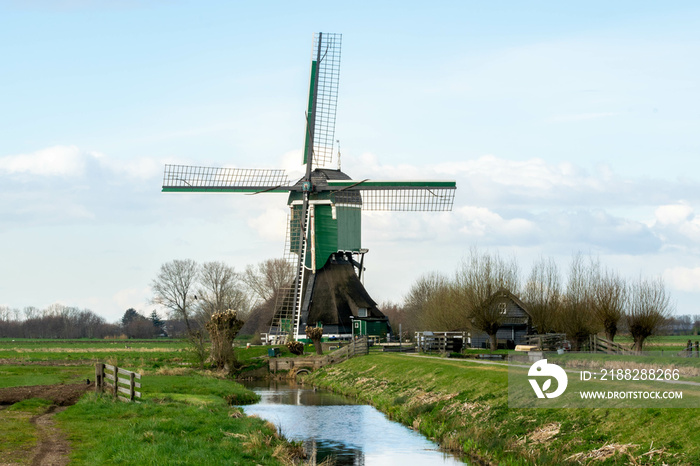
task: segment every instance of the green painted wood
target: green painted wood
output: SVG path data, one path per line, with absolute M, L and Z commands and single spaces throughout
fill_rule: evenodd
M 337 250 L 358 252 L 361 248 L 361 208 L 357 207 L 343 206 L 336 206 L 337 228 Z
M 210 193 L 214 192 L 229 193 L 258 193 L 263 191 L 266 193 L 290 193 L 290 187 L 221 187 L 166 187 L 162 187 L 162 192 L 205 192 Z
M 407 189 L 420 188 L 456 188 L 456 181 L 431 181 L 425 180 L 403 181 L 384 181 L 378 180 L 374 181 L 370 180 L 365 181 L 357 180 L 328 180 L 328 186 L 334 189 L 344 188 L 356 185 L 356 189 L 361 190 L 367 188 L 403 188 Z
M 306 132 L 303 159 L 303 164 L 307 164 L 307 161 L 312 149 L 311 144 L 311 137 L 310 123 L 315 117 L 313 113 L 314 102 L 313 101 L 315 85 L 317 77 L 317 61 L 313 60 L 311 64 L 311 73 L 309 94 L 308 103 Z
M 326 263 L 330 255 L 338 251 L 338 224 L 337 220 L 332 218 L 332 210 L 330 205 L 316 205 L 314 210 L 315 218 L 315 236 L 316 242 L 315 263 L 314 265 L 316 270 L 322 268 Z M 310 253 L 309 255 L 309 263 L 310 261 Z

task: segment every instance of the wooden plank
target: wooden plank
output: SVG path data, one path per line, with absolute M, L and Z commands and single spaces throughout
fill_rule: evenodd
M 131 394 L 131 390 L 127 388 L 122 387 L 118 387 L 118 391 L 121 393 L 123 393 L 130 396 Z M 141 396 L 141 392 L 135 391 L 134 392 L 134 396 L 140 398 Z
M 122 396 L 119 395 L 117 398 L 122 401 L 126 402 L 130 402 L 131 400 Z
M 119 368 L 118 372 L 121 374 L 127 375 L 134 374 L 134 377 L 140 379 L 142 375 L 135 372 L 129 371 L 125 369 L 121 368 Z
M 110 380 L 114 381 L 115 380 L 115 376 L 112 374 L 105 373 L 104 378 Z
M 121 385 L 122 384 L 129 386 L 130 385 L 130 381 L 129 379 L 119 378 L 118 381 Z
M 114 371 L 115 366 L 107 364 L 104 364 L 105 368 L 111 371 Z

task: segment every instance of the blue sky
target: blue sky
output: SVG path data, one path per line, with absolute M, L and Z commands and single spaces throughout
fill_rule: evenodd
M 343 170 L 355 178 L 432 178 L 457 180 L 458 192 L 453 213 L 369 213 L 364 216 L 363 246 L 368 247 L 366 286 L 375 300 L 400 300 L 418 276 L 433 269 L 451 273 L 472 245 L 515 256 L 525 274 L 538 256 L 555 256 L 564 270 L 573 252 L 591 253 L 628 277 L 662 275 L 676 300 L 678 313 L 697 313 L 700 290 L 700 142 L 697 130 L 700 125 L 700 7 L 694 2 L 434 2 L 356 2 L 343 6 L 306 2 L 140 1 L 0 1 L 0 256 L 0 305 L 45 307 L 54 302 L 88 308 L 114 321 L 130 306 L 149 314 L 150 283 L 162 263 L 179 258 L 224 261 L 238 268 L 283 254 L 285 196 L 181 195 L 159 193 L 164 163 L 221 166 L 276 168 L 299 172 L 312 33 L 320 31 L 344 34 L 336 133 L 341 142 Z

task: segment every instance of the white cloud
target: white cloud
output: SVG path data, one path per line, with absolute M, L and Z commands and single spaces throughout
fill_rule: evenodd
M 682 204 L 665 205 L 658 207 L 655 212 L 655 218 L 660 224 L 669 225 L 685 223 L 693 213 L 693 208 L 687 204 L 681 203 Z
M 147 157 L 124 161 L 107 158 L 103 158 L 103 165 L 116 174 L 133 179 L 143 180 L 157 177 L 162 175 L 164 167 L 165 161 Z
M 83 151 L 75 146 L 54 146 L 30 153 L 4 156 L 0 158 L 0 170 L 8 174 L 25 174 L 45 176 L 80 176 L 84 174 L 89 159 L 99 159 L 103 157 L 100 153 Z
M 305 168 L 302 162 L 302 150 L 293 150 L 282 155 L 281 160 L 281 165 L 289 177 L 292 183 L 296 181 L 305 174 Z
M 663 279 L 669 284 L 670 288 L 680 291 L 695 292 L 700 291 L 700 267 L 691 268 L 683 267 L 675 267 L 664 270 Z
M 537 232 L 537 226 L 530 221 L 522 218 L 517 218 L 505 219 L 500 215 L 486 208 L 470 206 L 464 206 L 455 209 L 455 214 L 461 226 L 458 231 L 466 238 L 473 240 L 482 239 L 488 237 L 504 243 L 511 242 L 520 238 L 530 237 Z
M 262 214 L 248 220 L 248 225 L 256 231 L 260 237 L 266 240 L 271 240 L 283 242 L 287 231 L 286 219 L 289 210 L 281 207 L 272 207 L 264 210 Z M 283 202 L 287 203 L 285 198 L 282 202 L 281 198 L 279 203 Z
M 58 145 L 23 154 L 0 156 L 0 171 L 8 175 L 29 175 L 47 177 L 70 177 L 74 178 L 85 177 L 94 174 L 91 169 L 101 170 L 115 177 L 115 181 L 121 179 L 137 179 L 141 180 L 161 176 L 165 163 L 172 163 L 172 160 L 162 160 L 149 157 L 142 157 L 124 160 L 109 157 L 99 152 L 83 150 L 74 145 Z
M 668 204 L 660 206 L 654 211 L 654 221 L 650 222 L 651 227 L 669 248 L 674 248 L 688 251 L 692 250 L 699 251 L 698 244 L 700 241 L 700 217 L 693 206 L 685 201 L 674 204 Z
M 127 288 L 117 291 L 112 297 L 112 301 L 121 309 L 125 311 L 129 308 L 139 306 L 135 309 L 145 316 L 148 314 L 146 307 L 152 297 L 152 293 L 150 287 L 142 287 L 140 288 Z

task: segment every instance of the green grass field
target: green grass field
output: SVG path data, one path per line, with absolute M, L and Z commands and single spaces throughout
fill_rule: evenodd
M 257 402 L 258 396 L 232 380 L 223 378 L 219 374 L 195 370 L 194 359 L 182 341 L 36 340 L 1 340 L 0 345 L 0 390 L 13 387 L 81 383 L 87 378 L 94 379 L 94 361 L 106 362 L 142 373 L 142 402 L 138 404 L 115 401 L 111 396 L 88 393 L 78 403 L 55 415 L 57 424 L 67 435 L 71 445 L 70 464 L 174 464 L 191 465 L 210 464 L 271 465 L 292 464 L 302 451 L 300 445 L 290 443 L 277 434 L 275 426 L 260 419 L 245 417 L 235 405 Z M 31 418 L 46 412 L 52 402 L 33 397 L 0 410 L 0 458 L 15 464 L 30 464 L 40 436 Z M 259 361 L 262 349 L 241 352 L 243 362 Z

